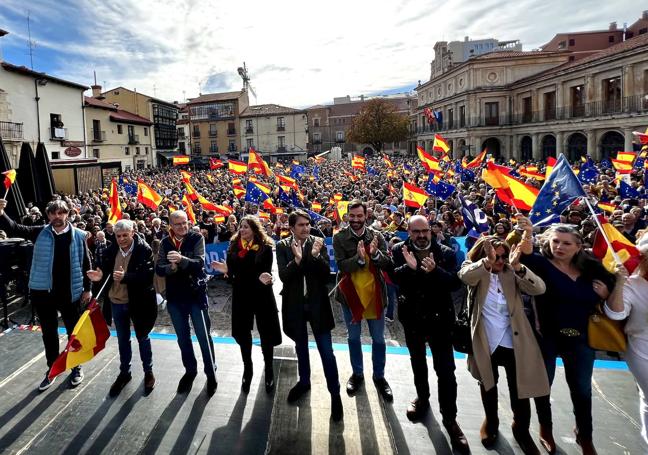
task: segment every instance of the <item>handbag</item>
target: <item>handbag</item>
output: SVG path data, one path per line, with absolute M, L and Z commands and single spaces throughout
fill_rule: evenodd
M 588 343 L 591 348 L 596 350 L 612 352 L 625 352 L 627 348 L 627 340 L 624 331 L 624 321 L 611 320 L 602 310 L 601 305 L 597 305 L 595 312 L 589 317 L 588 326 Z
M 472 354 L 471 317 L 475 298 L 477 293 L 476 289 L 469 290 L 467 298 L 463 300 L 463 304 L 456 317 L 452 333 L 452 343 L 455 351 L 466 354 Z

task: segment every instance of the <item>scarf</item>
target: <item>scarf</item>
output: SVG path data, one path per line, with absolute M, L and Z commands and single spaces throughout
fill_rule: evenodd
M 255 251 L 259 251 L 259 245 L 255 244 L 253 240 L 249 241 L 243 240 L 239 236 L 238 243 L 239 250 L 237 254 L 240 259 L 244 258 L 250 250 Z

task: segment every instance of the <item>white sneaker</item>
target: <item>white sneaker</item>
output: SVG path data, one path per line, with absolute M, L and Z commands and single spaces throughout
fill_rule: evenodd
M 83 371 L 82 371 L 80 366 L 76 367 L 74 367 L 70 376 L 70 384 L 73 388 L 77 386 L 83 381 L 84 377 Z

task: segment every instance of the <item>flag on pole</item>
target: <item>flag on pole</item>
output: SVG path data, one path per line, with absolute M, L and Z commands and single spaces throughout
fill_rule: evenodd
M 184 205 L 188 220 L 194 225 L 196 224 L 196 219 L 194 211 L 191 203 L 187 197 L 186 193 L 182 199 L 182 204 Z
M 190 182 L 190 178 L 192 177 L 192 174 L 186 171 L 182 170 L 180 172 L 182 181 L 188 183 Z
M 50 381 L 62 372 L 80 365 L 90 360 L 104 348 L 106 342 L 110 336 L 109 330 L 104 319 L 100 308 L 95 299 L 92 300 L 88 307 L 83 313 L 76 324 L 66 346 L 65 350 L 59 355 L 52 365 L 48 374 L 48 377 Z
M 246 189 L 238 185 L 233 185 L 232 188 L 233 191 L 235 196 L 236 197 L 240 199 L 240 197 L 245 195 Z
M 149 186 L 144 183 L 143 181 L 139 180 L 138 183 L 138 187 L 137 200 L 152 210 L 157 210 L 158 207 L 163 198 Z
M 365 171 L 365 168 L 366 160 L 364 157 L 354 154 L 353 158 L 352 159 L 352 168 L 360 170 Z
M 614 252 L 616 252 L 619 258 L 630 274 L 632 274 L 640 262 L 640 254 L 635 245 L 616 229 L 602 214 L 597 216 L 603 231 L 607 237 Z M 616 263 L 614 256 L 600 230 L 596 234 L 592 251 L 594 255 L 600 259 L 608 271 L 614 273 Z
M 443 171 L 440 165 L 438 159 L 425 152 L 421 146 L 417 146 L 417 153 L 420 160 L 423 166 L 429 174 L 430 173 L 436 171 Z
M 228 164 L 228 168 L 229 172 L 239 175 L 245 174 L 247 171 L 247 164 L 243 162 L 229 159 Z
M 15 181 L 16 177 L 16 169 L 12 169 L 1 173 L 5 176 L 4 180 L 4 184 L 5 190 L 7 190 L 8 191 L 11 186 Z
M 174 156 L 172 160 L 173 164 L 173 166 L 185 165 L 189 164 L 190 159 L 189 156 L 183 155 L 179 155 L 181 156 Z
M 450 149 L 449 145 L 448 144 L 444 138 L 440 135 L 435 133 L 434 137 L 432 150 L 436 151 L 444 153 L 442 154 L 447 154 Z
M 463 167 L 468 169 L 480 167 L 484 160 L 488 149 L 484 149 L 481 153 L 476 156 L 472 161 L 468 162 L 465 156 L 463 160 L 462 159 L 462 163 Z
M 112 224 L 116 223 L 118 220 L 122 219 L 122 213 L 117 186 L 117 182 L 113 177 L 111 184 L 109 195 L 110 214 L 108 220 Z
M 186 192 L 185 193 L 188 197 L 191 200 L 195 202 L 199 199 L 199 195 L 197 191 L 194 188 L 192 184 L 187 181 L 183 181 L 186 188 Z
M 383 160 L 385 164 L 386 164 L 388 168 L 394 168 L 394 164 L 393 163 L 390 159 L 386 154 L 383 154 Z
M 223 167 L 224 165 L 222 160 L 215 158 L 210 158 L 210 169 L 213 170 Z
M 488 218 L 484 212 L 472 201 L 464 199 L 460 193 L 458 196 L 460 200 L 463 219 L 465 225 L 468 231 L 473 229 L 481 234 L 489 231 L 489 227 Z
M 268 165 L 261 156 L 252 146 L 249 151 L 248 163 L 247 165 L 248 169 L 257 171 L 264 176 L 269 177 L 273 175 L 272 171 Z
M 443 200 L 445 200 L 453 194 L 456 188 L 455 186 L 445 182 L 441 180 L 439 176 L 435 174 L 430 174 L 428 180 L 426 187 L 426 191 L 430 194 L 435 196 Z
M 419 208 L 423 206 L 428 198 L 428 194 L 422 189 L 414 185 L 404 181 L 403 186 L 403 201 L 406 206 L 410 207 Z

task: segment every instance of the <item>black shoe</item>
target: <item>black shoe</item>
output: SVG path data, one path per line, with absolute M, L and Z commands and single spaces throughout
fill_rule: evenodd
M 209 376 L 207 379 L 207 389 L 206 391 L 208 396 L 212 396 L 215 394 L 218 384 L 215 376 Z
M 268 372 L 266 372 L 265 377 L 265 385 L 266 393 L 271 394 L 274 389 L 275 384 L 274 381 L 274 377 L 272 371 L 268 376 Z
M 253 375 L 253 370 L 251 365 L 249 366 L 246 365 L 244 368 L 244 371 L 242 379 L 241 390 L 246 394 L 248 394 L 250 390 L 251 382 Z
M 78 386 L 83 381 L 84 377 L 83 371 L 81 370 L 81 366 L 78 366 L 73 368 L 69 377 L 70 385 L 71 388 L 74 388 Z
M 456 421 L 456 420 L 449 421 L 443 420 L 443 424 L 447 431 L 450 437 L 451 445 L 454 450 L 462 454 L 470 454 L 470 449 L 467 440 L 463 432 Z
M 40 384 L 38 388 L 39 391 L 42 392 L 46 390 L 51 387 L 51 385 L 55 382 L 56 378 L 56 376 L 51 379 L 51 381 L 48 377 L 49 373 L 49 370 L 45 375 L 45 377 L 41 383 Z
M 391 388 L 388 383 L 384 378 L 374 378 L 373 381 L 379 392 L 385 401 L 392 402 L 393 400 L 393 394 Z
M 343 407 L 340 394 L 338 393 L 331 396 L 331 419 L 335 422 L 340 422 L 343 418 Z
M 145 395 L 147 395 L 151 393 L 155 387 L 156 381 L 155 377 L 152 371 L 147 371 L 149 372 L 145 372 L 144 381 L 144 391 Z
M 526 428 L 518 426 L 514 420 L 512 427 L 512 432 L 515 439 L 518 443 L 522 451 L 526 455 L 540 455 L 540 451 L 534 442 L 530 434 L 528 426 Z
M 179 382 L 177 390 L 178 394 L 188 393 L 191 389 L 195 378 L 197 374 L 195 373 L 185 373 Z
M 303 384 L 299 382 L 289 391 L 287 399 L 288 403 L 293 403 L 299 400 L 303 395 L 309 391 L 311 387 L 310 384 Z
M 418 398 L 413 399 L 407 409 L 406 413 L 407 417 L 410 421 L 418 421 L 422 419 L 428 412 L 430 408 L 429 400 L 425 400 Z
M 109 397 L 115 397 L 120 394 L 121 391 L 132 378 L 131 373 L 125 373 L 121 372 L 110 388 L 109 393 Z
M 352 396 L 357 392 L 364 381 L 364 377 L 360 375 L 358 375 L 352 374 L 352 375 L 349 379 L 346 386 L 346 390 L 348 395 Z
M 489 420 L 487 417 L 483 422 L 480 428 L 480 438 L 482 443 L 485 448 L 489 449 L 493 447 L 496 442 L 498 438 L 498 432 L 499 420 L 496 418 Z

